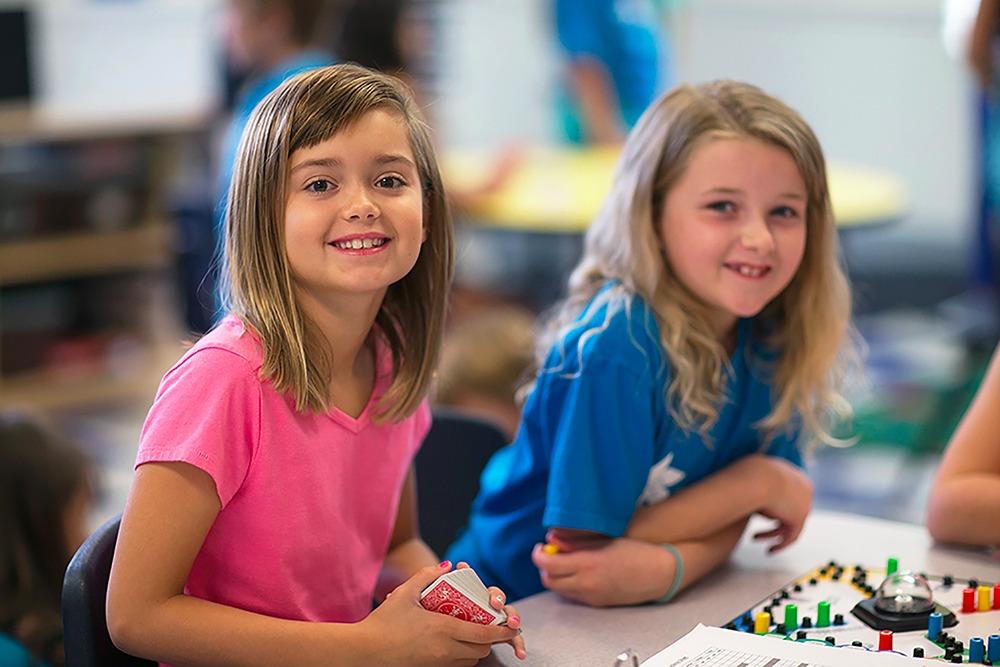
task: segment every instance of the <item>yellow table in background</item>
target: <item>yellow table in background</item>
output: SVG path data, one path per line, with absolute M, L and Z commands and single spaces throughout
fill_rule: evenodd
M 516 231 L 543 233 L 581 233 L 588 228 L 609 190 L 614 167 L 620 151 L 616 148 L 569 148 L 550 147 L 527 150 L 506 182 L 496 191 L 467 206 L 465 212 L 481 224 Z M 848 164 L 830 164 L 828 168 L 832 202 L 838 226 L 845 229 L 896 221 L 905 215 L 907 207 L 906 190 L 900 178 L 884 170 Z M 443 169 L 446 186 L 473 187 L 487 179 L 491 158 L 487 153 L 458 152 L 444 155 Z

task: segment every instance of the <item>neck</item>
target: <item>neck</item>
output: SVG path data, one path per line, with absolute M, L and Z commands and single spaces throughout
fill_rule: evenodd
M 297 295 L 303 311 L 320 331 L 332 354 L 332 377 L 342 377 L 354 373 L 382 302 L 384 290 L 375 295 L 353 295 L 346 297 L 339 295 L 335 298 L 327 296 L 322 296 L 305 289 L 299 289 Z

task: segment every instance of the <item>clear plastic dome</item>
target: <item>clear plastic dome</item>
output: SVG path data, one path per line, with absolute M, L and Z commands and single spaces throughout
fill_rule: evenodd
M 874 604 L 878 610 L 889 613 L 906 614 L 927 613 L 934 608 L 933 594 L 926 578 L 908 571 L 903 571 L 892 574 L 885 579 L 876 591 Z

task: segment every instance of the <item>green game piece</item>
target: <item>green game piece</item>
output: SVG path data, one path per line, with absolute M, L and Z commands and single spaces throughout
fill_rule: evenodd
M 830 603 L 827 601 L 820 601 L 818 605 L 818 610 L 817 627 L 828 627 L 830 624 Z
M 894 557 L 889 557 L 887 564 L 887 576 L 895 573 L 898 569 L 898 560 Z
M 787 604 L 785 607 L 785 623 L 786 632 L 791 632 L 798 628 L 797 606 L 794 604 Z

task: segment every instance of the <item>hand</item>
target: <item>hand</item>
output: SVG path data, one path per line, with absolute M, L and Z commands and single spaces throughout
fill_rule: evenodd
M 768 456 L 768 464 L 776 477 L 769 488 L 773 490 L 764 506 L 757 511 L 764 516 L 775 520 L 776 524 L 772 529 L 754 534 L 753 540 L 774 540 L 768 548 L 768 553 L 774 553 L 792 544 L 799 536 L 812 506 L 813 486 L 811 481 L 802 470 L 783 459 Z
M 491 585 L 488 589 L 490 593 L 490 604 L 492 608 L 502 611 L 506 614 L 507 620 L 506 627 L 513 629 L 518 630 L 518 635 L 508 642 L 514 650 L 515 656 L 522 661 L 526 656 L 526 650 L 523 637 L 520 632 L 521 620 L 519 615 L 514 607 L 509 605 L 505 605 L 506 597 L 505 593 L 499 588 Z M 456 569 L 465 569 L 470 567 L 466 562 L 461 561 L 456 565 Z
M 358 625 L 369 640 L 373 655 L 379 658 L 373 665 L 427 667 L 439 665 L 456 666 L 472 666 L 490 654 L 492 644 L 508 642 L 515 646 L 515 653 L 520 648 L 523 655 L 523 641 L 518 646 L 514 641 L 520 631 L 514 627 L 479 625 L 427 610 L 420 605 L 420 592 L 441 575 L 450 570 L 450 562 L 436 566 L 425 567 L 393 591 L 380 606 Z
M 661 597 L 673 583 L 674 563 L 672 556 L 660 546 L 627 538 L 605 539 L 605 544 L 593 548 L 579 549 L 566 553 L 549 554 L 544 552 L 541 544 L 536 544 L 531 559 L 539 569 L 543 586 L 568 598 L 593 606 L 613 606 L 639 604 Z

